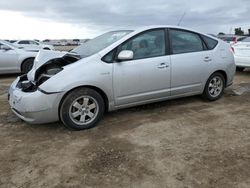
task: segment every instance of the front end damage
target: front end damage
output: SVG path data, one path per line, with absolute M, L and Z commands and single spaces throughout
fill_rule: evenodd
M 41 85 L 52 77 L 57 74 L 63 70 L 65 66 L 69 65 L 78 61 L 80 57 L 74 54 L 67 53 L 63 52 L 55 52 L 54 57 L 51 52 L 47 52 L 50 54 L 46 57 L 43 51 L 42 54 L 38 55 L 35 61 L 32 69 L 27 75 L 23 75 L 17 78 L 12 84 L 9 90 L 9 96 L 8 94 L 9 103 L 13 112 L 20 118 L 25 121 L 31 123 L 44 123 L 57 121 L 59 120 L 58 113 L 58 109 L 60 101 L 64 93 L 60 92 L 48 93 L 40 89 L 39 86 Z
M 32 70 L 26 75 L 21 76 L 18 84 L 18 88 L 25 92 L 34 92 L 41 85 L 53 76 L 62 71 L 64 67 L 70 64 L 77 62 L 81 58 L 77 55 L 63 52 L 44 52 L 41 54 L 42 52 L 40 52 L 34 62 L 34 64 Z M 47 58 L 46 54 L 49 54 Z M 54 58 L 53 56 L 52 54 L 54 54 Z

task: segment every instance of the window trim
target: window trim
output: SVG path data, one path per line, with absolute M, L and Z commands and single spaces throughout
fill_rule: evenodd
M 162 56 L 164 56 L 175 55 L 191 53 L 196 53 L 206 51 L 210 51 L 214 50 L 217 46 L 219 42 L 217 39 L 217 43 L 213 49 L 209 49 L 208 45 L 207 44 L 203 38 L 205 35 L 192 31 L 185 29 L 170 27 L 164 28 L 166 27 L 161 27 L 163 28 L 155 28 L 146 30 L 136 34 L 123 42 L 111 50 L 102 57 L 101 60 L 102 61 L 106 63 L 113 63 L 122 62 L 119 60 L 117 60 L 119 49 L 123 44 L 134 38 L 135 38 L 140 35 L 150 31 L 161 30 L 163 30 L 165 33 L 165 55 Z M 203 50 L 199 51 L 192 52 L 188 52 L 175 54 L 173 53 L 172 42 L 171 38 L 170 33 L 171 30 L 175 30 L 180 31 L 192 33 L 198 35 L 200 39 L 202 42 Z M 104 58 L 107 55 L 114 50 L 114 53 L 111 61 L 109 62 L 105 61 Z M 141 58 L 144 59 L 159 57 L 163 57 L 161 56 L 154 56 L 156 57 Z M 121 61 L 123 62 L 130 61 L 132 60 L 124 60 L 126 61 Z M 141 59 L 136 59 L 139 60 Z M 215 40 L 214 38 L 213 40 Z
M 111 50 L 102 57 L 101 60 L 102 61 L 109 64 L 114 63 L 114 60 L 116 56 L 117 52 L 117 47 L 115 47 L 115 48 Z M 114 52 L 112 58 L 112 60 L 110 61 L 106 61 L 105 58 L 108 54 L 112 52 L 113 50 Z
M 212 38 L 204 35 L 202 34 L 200 34 L 201 39 L 202 39 L 206 46 L 206 51 L 210 51 L 215 49 L 217 46 L 219 42 L 219 41 Z M 207 43 L 204 38 L 205 37 L 206 37 L 216 41 L 216 44 L 213 48 L 209 49 L 209 47 Z
M 208 49 L 207 45 L 204 41 L 199 33 L 192 31 L 184 29 L 171 27 L 169 29 L 168 27 L 169 41 L 170 39 L 171 53 L 169 54 L 174 55 L 186 54 L 191 53 L 197 53 L 205 51 L 209 50 Z M 180 31 L 186 32 L 198 35 L 198 36 L 200 39 L 202 43 L 203 50 L 191 52 L 175 53 L 177 54 L 173 53 L 173 52 L 171 35 L 170 34 L 171 30 Z
M 119 60 L 117 59 L 119 51 L 119 50 L 122 45 L 130 40 L 132 40 L 138 36 L 143 34 L 147 32 L 161 30 L 164 32 L 165 44 L 165 54 L 161 56 L 150 57 L 146 58 L 136 59 L 135 60 L 147 59 L 150 58 L 161 57 L 170 55 L 170 47 L 168 33 L 168 28 L 162 27 L 161 28 L 157 28 L 149 29 L 143 31 L 131 37 L 120 44 L 113 49 L 111 50 L 102 57 L 101 60 L 102 61 L 106 63 L 118 63 L 122 61 Z M 109 53 L 114 50 L 115 50 L 115 51 L 112 62 L 108 62 L 104 61 L 104 57 L 109 54 Z M 125 60 L 123 61 L 122 62 L 130 61 L 133 61 L 131 60 Z M 168 41 L 168 45 L 167 43 Z

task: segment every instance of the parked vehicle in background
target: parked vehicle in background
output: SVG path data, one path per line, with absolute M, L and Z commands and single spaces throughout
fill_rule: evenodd
M 218 38 L 217 35 L 209 33 L 206 35 L 209 35 L 213 37 Z
M 18 73 L 23 72 L 21 73 L 26 73 L 32 68 L 33 64 L 33 62 L 37 54 L 37 52 L 31 51 L 27 51 L 23 49 L 20 49 L 14 45 L 8 42 L 0 40 L 0 74 L 13 73 Z
M 80 39 L 73 39 L 72 41 L 72 45 L 76 45 L 76 46 L 80 45 Z
M 244 36 L 230 35 L 221 35 L 217 37 L 224 41 L 231 44 L 232 45 L 236 44 L 241 38 L 244 38 Z
M 18 40 L 9 40 L 10 43 L 14 43 Z
M 235 64 L 230 45 L 211 36 L 177 26 L 153 26 L 140 28 L 136 30 L 122 30 L 109 32 L 89 41 L 70 52 L 44 51 L 39 52 L 32 69 L 28 74 L 17 78 L 10 87 L 9 94 L 9 102 L 12 110 L 20 118 L 31 123 L 46 123 L 61 120 L 67 128 L 79 130 L 94 127 L 102 117 L 105 111 L 111 111 L 123 108 L 192 95 L 201 95 L 209 101 L 215 101 L 223 95 L 224 88 L 232 84 L 235 72 Z
M 243 37 L 239 42 L 232 46 L 234 53 L 235 61 L 237 68 L 237 70 L 242 71 L 246 68 L 250 68 L 250 37 Z
M 19 40 L 13 43 L 14 44 L 19 47 L 22 47 L 26 49 L 31 49 L 38 50 L 42 49 L 47 50 L 54 50 L 54 47 L 52 45 L 44 44 L 44 43 L 33 40 Z
M 80 41 L 80 45 L 85 43 L 91 40 L 92 39 L 81 39 Z

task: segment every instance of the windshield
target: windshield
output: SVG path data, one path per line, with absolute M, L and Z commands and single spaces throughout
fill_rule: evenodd
M 17 46 L 7 41 L 0 41 L 1 43 L 6 45 L 12 48 L 17 48 Z
M 112 31 L 99 36 L 87 42 L 72 50 L 71 52 L 76 53 L 82 57 L 87 57 L 92 55 L 100 51 L 114 43 L 122 38 L 128 34 L 132 32 L 133 31 L 128 30 L 124 30 L 122 31 Z

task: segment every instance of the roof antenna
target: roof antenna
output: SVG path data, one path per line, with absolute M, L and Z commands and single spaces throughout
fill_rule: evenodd
M 186 12 L 184 12 L 180 19 L 178 23 L 178 25 L 179 27 L 184 18 L 186 14 Z

